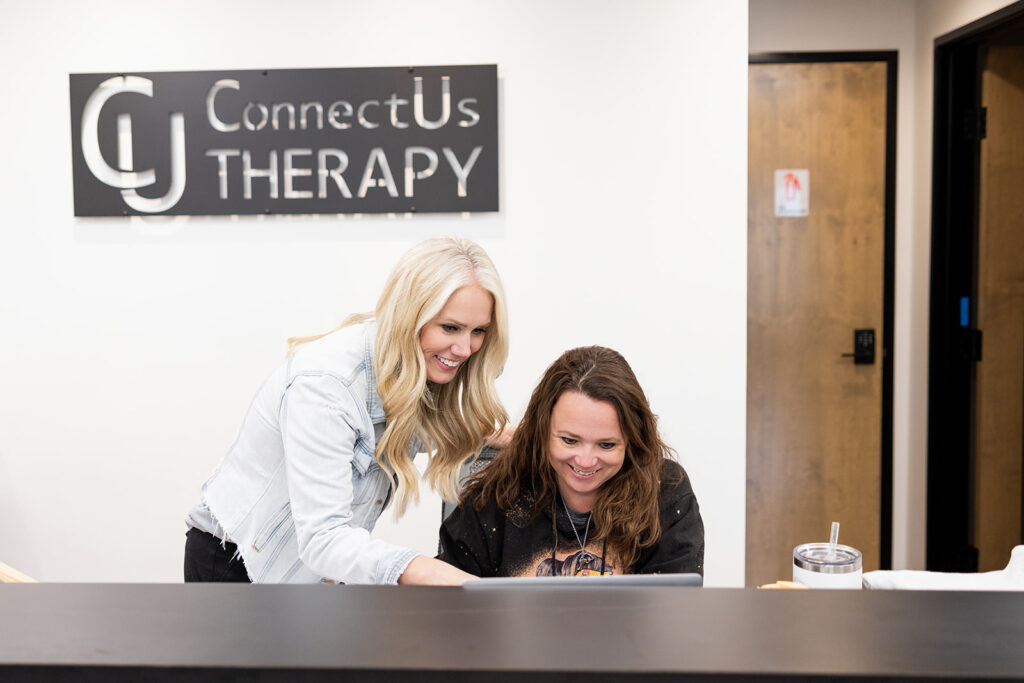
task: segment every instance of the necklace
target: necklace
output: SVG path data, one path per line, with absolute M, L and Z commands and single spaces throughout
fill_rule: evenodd
M 592 514 L 588 513 L 585 529 L 582 541 L 581 541 L 570 511 L 563 497 L 562 499 L 562 503 L 575 536 L 582 552 L 587 553 L 585 546 L 591 520 Z

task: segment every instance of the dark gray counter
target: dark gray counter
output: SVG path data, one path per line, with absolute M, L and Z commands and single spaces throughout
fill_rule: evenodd
M 713 677 L 740 680 L 776 676 L 822 680 L 826 677 L 1024 679 L 1024 593 L 942 593 L 863 591 L 776 591 L 662 588 L 595 590 L 537 589 L 515 593 L 467 592 L 457 588 L 131 584 L 4 584 L 0 586 L 0 680 L 126 680 L 351 680 L 396 681 L 523 680 L 672 680 Z

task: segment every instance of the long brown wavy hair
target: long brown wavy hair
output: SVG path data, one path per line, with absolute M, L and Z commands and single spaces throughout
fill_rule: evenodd
M 674 458 L 674 452 L 662 441 L 657 428 L 657 420 L 641 387 L 625 358 L 615 350 L 599 346 L 570 349 L 549 366 L 532 395 L 525 413 L 511 442 L 497 458 L 470 481 L 462 496 L 462 505 L 472 504 L 479 511 L 492 499 L 505 514 L 532 498 L 528 513 L 531 521 L 543 510 L 553 506 L 558 489 L 556 475 L 548 456 L 552 410 L 559 397 L 567 391 L 576 391 L 593 400 L 607 402 L 615 406 L 626 447 L 622 469 L 600 488 L 592 513 L 591 529 L 628 568 L 636 562 L 642 549 L 656 543 L 661 535 L 658 501 L 663 460 Z

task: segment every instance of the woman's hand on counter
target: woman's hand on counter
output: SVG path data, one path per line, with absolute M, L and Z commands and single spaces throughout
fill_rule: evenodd
M 475 577 L 443 561 L 418 554 L 410 563 L 406 569 L 398 578 L 398 585 L 460 585 L 466 580 Z

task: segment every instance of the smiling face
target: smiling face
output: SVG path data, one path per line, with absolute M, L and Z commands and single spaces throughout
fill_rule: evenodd
M 428 381 L 444 385 L 454 379 L 458 370 L 466 360 L 482 346 L 487 328 L 490 324 L 493 307 L 493 297 L 489 292 L 476 285 L 469 285 L 456 289 L 438 314 L 424 325 L 419 334 L 420 345 L 424 355 Z
M 617 411 L 611 403 L 592 399 L 576 391 L 566 391 L 559 397 L 552 410 L 548 446 L 548 459 L 556 474 L 559 491 L 566 503 L 577 512 L 591 511 L 602 486 L 621 470 L 625 459 L 625 441 L 622 435 Z

